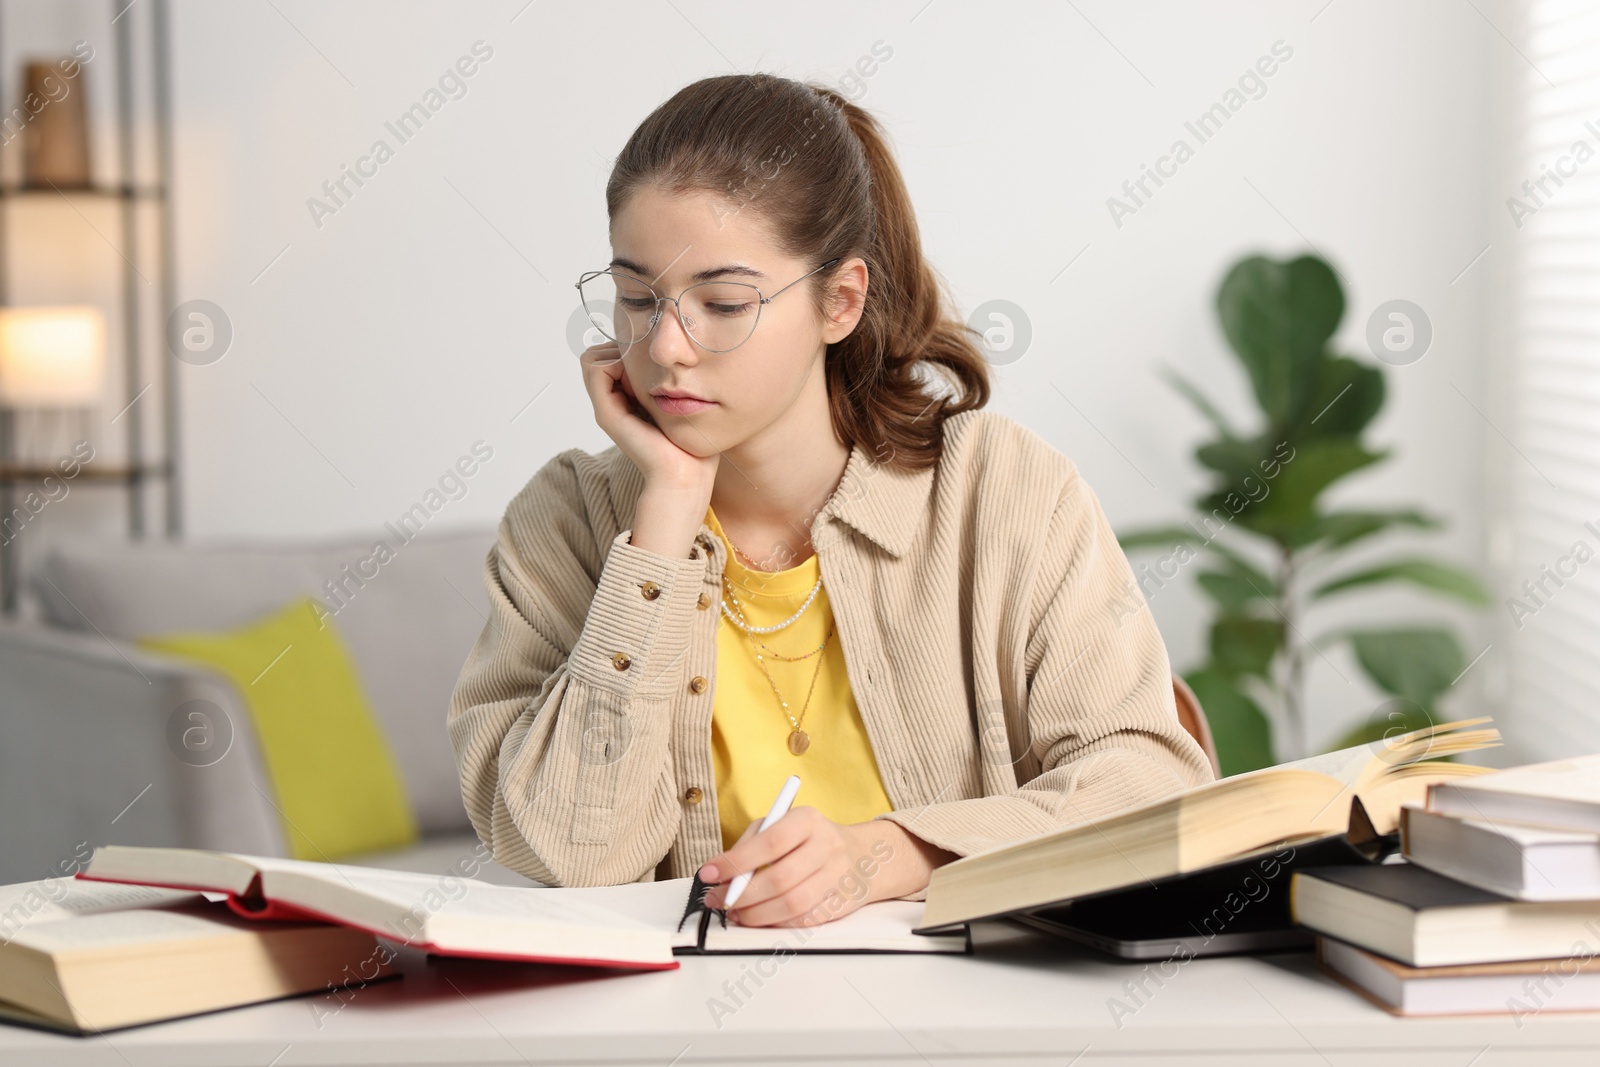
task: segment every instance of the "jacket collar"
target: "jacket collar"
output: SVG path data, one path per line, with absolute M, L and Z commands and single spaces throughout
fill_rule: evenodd
M 923 522 L 936 468 L 910 472 L 879 463 L 859 444 L 852 444 L 840 483 L 813 521 L 813 528 L 831 516 L 852 527 L 898 559 L 907 550 L 918 526 Z M 607 449 L 611 466 L 610 491 L 614 508 L 623 528 L 630 528 L 634 520 L 637 501 L 644 487 L 643 475 L 615 444 Z
M 824 507 L 819 518 L 830 514 L 852 527 L 898 558 L 906 551 L 917 528 L 925 518 L 935 468 L 911 473 L 876 461 L 859 443 L 851 446 L 847 464 L 839 485 Z

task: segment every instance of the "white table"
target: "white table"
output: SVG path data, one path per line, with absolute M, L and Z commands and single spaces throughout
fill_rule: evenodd
M 1117 1025 L 1107 1001 L 1116 996 L 1134 1006 L 1123 986 L 1144 970 L 1004 923 L 978 923 L 972 956 L 852 955 L 683 957 L 678 971 L 630 972 L 433 959 L 407 949 L 397 962 L 406 977 L 361 988 L 336 1015 L 332 998 L 302 997 L 81 1039 L 0 1025 L 0 1064 L 157 1067 L 197 1065 L 418 1064 L 715 1064 L 1034 1065 L 1150 1064 L 1480 1067 L 1600 1064 L 1600 1014 L 1541 1014 L 1518 1025 L 1508 1017 L 1395 1019 L 1317 973 L 1307 953 L 1171 963 L 1160 987 L 1147 977 L 1148 998 Z M 733 1007 L 722 986 L 759 966 L 770 974 L 719 1026 L 707 1003 L 717 997 Z

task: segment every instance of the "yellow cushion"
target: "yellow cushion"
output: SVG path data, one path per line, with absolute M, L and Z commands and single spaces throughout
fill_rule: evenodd
M 332 626 L 324 623 L 311 596 L 301 596 L 274 614 L 227 633 L 184 632 L 138 638 L 140 647 L 209 665 L 231 679 L 244 698 L 273 790 L 293 858 L 326 861 L 366 851 L 403 847 L 418 839 L 417 825 L 391 752 L 369 706 L 345 646 Z

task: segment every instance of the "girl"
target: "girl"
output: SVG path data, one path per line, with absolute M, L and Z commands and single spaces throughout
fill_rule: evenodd
M 1168 656 L 1131 574 L 1097 499 L 1068 459 L 1014 419 L 981 410 L 990 396 L 986 364 L 925 263 L 907 191 L 877 122 L 830 88 L 759 74 L 712 77 L 685 87 L 642 122 L 618 155 L 607 189 L 612 262 L 581 277 L 577 293 L 603 339 L 579 360 L 597 423 L 616 444 L 595 456 L 573 448 L 548 461 L 510 503 L 484 568 L 493 614 L 464 666 L 449 708 L 449 729 L 473 826 L 499 862 L 549 885 L 593 885 L 702 875 L 718 908 L 735 874 L 755 870 L 730 919 L 754 925 L 808 925 L 840 916 L 873 899 L 923 898 L 932 869 L 953 858 L 1105 815 L 1210 780 L 1211 764 L 1178 720 Z M 762 834 L 754 830 L 789 773 L 802 778 L 798 805 Z

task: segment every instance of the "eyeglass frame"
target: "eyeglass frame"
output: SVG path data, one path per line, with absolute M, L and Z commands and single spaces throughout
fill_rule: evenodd
M 734 351 L 750 340 L 759 324 L 761 308 L 793 286 L 819 272 L 839 263 L 844 257 L 836 256 L 799 278 L 781 288 L 771 296 L 765 296 L 759 287 L 747 282 L 699 282 L 684 289 L 675 297 L 660 295 L 650 283 L 629 274 L 624 274 L 608 269 L 585 272 L 574 285 L 580 295 L 580 305 L 593 323 L 593 318 L 582 296 L 582 285 L 603 274 L 625 277 L 643 285 L 655 295 L 655 306 L 649 327 L 630 345 L 639 343 L 649 336 L 661 319 L 663 302 L 671 301 L 686 337 L 703 350 L 716 354 Z M 710 349 L 695 338 L 684 322 L 679 301 L 683 294 L 694 288 L 713 284 L 739 284 L 754 289 L 758 296 L 756 319 L 745 339 L 730 348 L 720 350 Z M 608 338 L 616 343 L 616 338 Z

